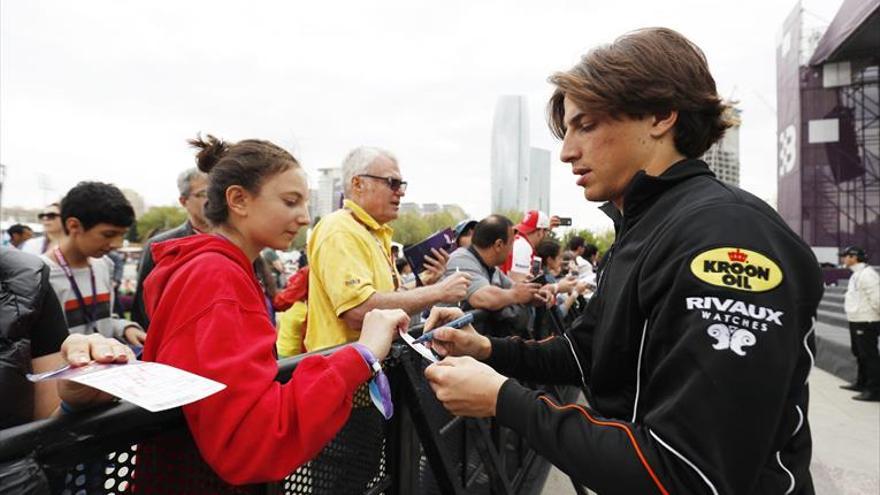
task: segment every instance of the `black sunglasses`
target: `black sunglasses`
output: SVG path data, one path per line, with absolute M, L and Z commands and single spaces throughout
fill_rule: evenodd
M 371 178 L 377 180 L 384 181 L 392 191 L 397 192 L 405 193 L 407 186 L 407 182 L 396 178 L 376 176 L 367 174 L 360 174 L 359 177 L 366 177 Z
M 40 220 L 48 219 L 49 220 L 53 220 L 59 217 L 60 217 L 60 213 L 50 212 L 48 212 L 38 213 L 37 218 Z

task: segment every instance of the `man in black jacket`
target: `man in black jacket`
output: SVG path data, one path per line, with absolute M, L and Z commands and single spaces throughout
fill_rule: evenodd
M 179 193 L 179 203 L 187 212 L 187 220 L 182 225 L 151 238 L 144 246 L 138 268 L 138 278 L 135 295 L 132 306 L 131 319 L 141 325 L 143 329 L 148 330 L 149 320 L 145 310 L 143 299 L 143 283 L 154 267 L 151 251 L 151 246 L 156 243 L 189 236 L 210 230 L 210 226 L 204 215 L 204 206 L 207 201 L 207 191 L 208 181 L 207 176 L 196 168 L 190 168 L 180 174 L 177 181 Z
M 499 423 L 520 433 L 539 452 L 574 479 L 600 493 L 721 493 L 812 494 L 810 473 L 811 437 L 807 420 L 808 376 L 813 363 L 815 313 L 823 289 L 814 254 L 769 206 L 750 194 L 719 182 L 699 157 L 724 134 L 724 108 L 701 50 L 673 30 L 656 28 L 636 31 L 591 51 L 572 70 L 550 77 L 557 88 L 549 104 L 550 126 L 563 141 L 562 160 L 569 163 L 587 199 L 609 201 L 603 208 L 615 221 L 617 236 L 588 309 L 562 337 L 539 342 L 484 337 L 470 330 L 439 329 L 432 343 L 441 355 L 477 357 L 449 357 L 425 370 L 438 398 L 455 415 L 496 416 Z M 528 390 L 498 372 L 521 379 L 583 386 L 590 407 L 560 403 L 543 392 Z M 435 309 L 425 328 L 429 329 L 456 316 L 457 308 Z
M 65 365 L 82 366 L 93 360 L 100 362 L 124 362 L 135 357 L 130 349 L 118 341 L 96 333 L 91 335 L 69 334 L 63 310 L 49 281 L 49 268 L 39 257 L 10 248 L 0 248 L 0 398 L 0 430 L 61 413 L 60 402 L 64 400 L 67 410 L 87 408 L 110 401 L 111 397 L 95 389 L 66 380 L 29 382 L 27 373 L 41 373 L 53 370 Z

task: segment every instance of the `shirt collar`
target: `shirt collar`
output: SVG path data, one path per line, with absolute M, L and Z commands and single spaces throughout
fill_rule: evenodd
M 490 283 L 495 273 L 496 267 L 490 266 L 482 257 L 474 246 L 473 244 L 467 248 L 468 251 L 472 253 L 472 254 L 483 268 L 489 275 Z
M 864 262 L 860 262 L 851 266 L 850 269 L 852 272 L 856 273 L 860 271 L 865 268 L 866 264 Z
M 383 230 L 383 228 L 391 228 L 383 224 L 378 223 L 370 214 L 359 205 L 350 199 L 345 199 L 343 203 L 343 207 L 351 211 L 357 220 L 361 222 L 371 230 L 377 230 L 375 231 Z
M 386 248 L 390 250 L 390 245 L 393 235 L 393 229 L 388 225 L 379 223 L 359 205 L 350 199 L 343 200 L 343 207 L 351 212 L 354 218 L 365 227 L 369 230 L 377 234 L 387 244 Z

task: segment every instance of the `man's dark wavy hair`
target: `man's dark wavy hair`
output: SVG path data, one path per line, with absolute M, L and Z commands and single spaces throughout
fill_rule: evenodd
M 694 44 L 676 31 L 666 28 L 645 28 L 625 34 L 610 44 L 591 49 L 570 71 L 554 73 L 548 80 L 557 87 L 548 104 L 548 122 L 551 130 L 560 140 L 565 136 L 564 101 L 566 96 L 581 109 L 598 117 L 620 118 L 624 116 L 639 118 L 649 115 L 666 116 L 671 110 L 679 113 L 674 129 L 675 148 L 688 159 L 702 156 L 712 144 L 719 140 L 730 125 L 726 117 L 728 107 L 719 96 L 704 53 Z

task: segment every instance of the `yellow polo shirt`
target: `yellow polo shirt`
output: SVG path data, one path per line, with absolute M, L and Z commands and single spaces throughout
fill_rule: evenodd
M 376 292 L 393 292 L 396 269 L 391 262 L 391 244 L 393 231 L 388 225 L 381 225 L 357 204 L 345 199 L 343 208 L 324 217 L 315 227 L 308 242 L 307 253 L 310 267 L 307 329 L 305 343 L 306 350 L 311 351 L 358 340 L 360 330 L 352 330 L 339 318 L 341 314 L 360 305 Z

